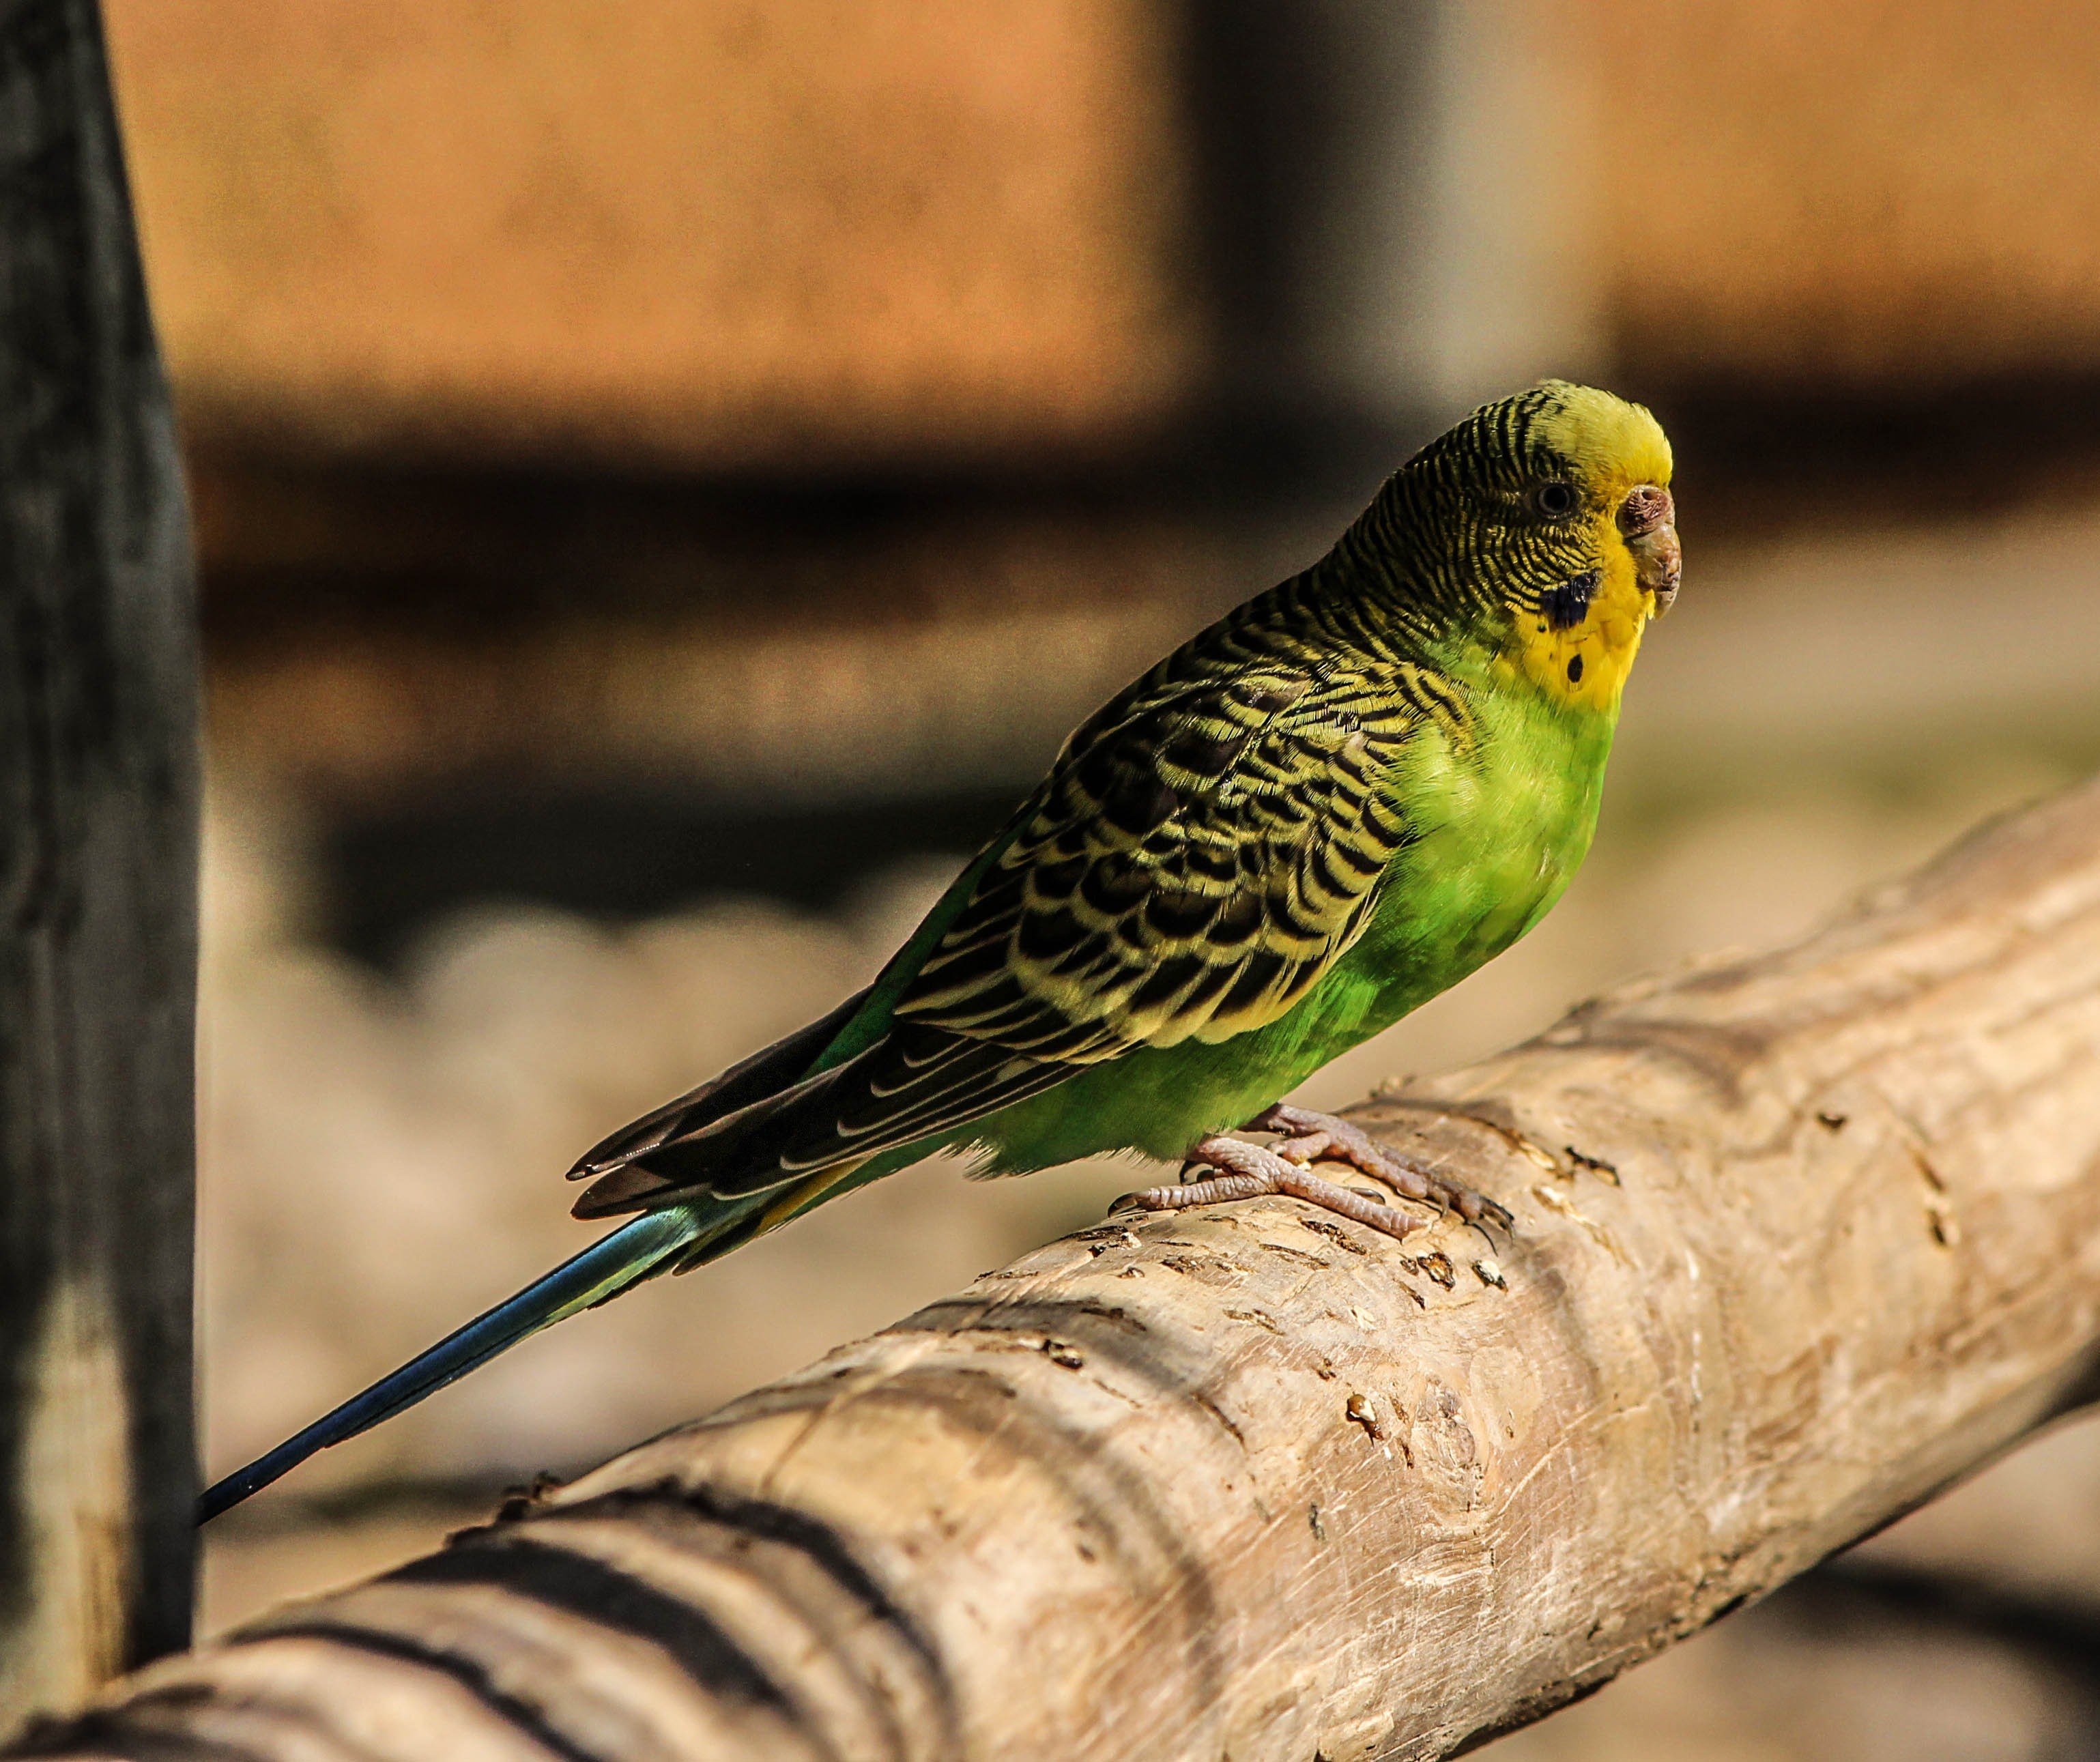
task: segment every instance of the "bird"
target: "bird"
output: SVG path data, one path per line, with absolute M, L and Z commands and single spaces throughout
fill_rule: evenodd
M 1018 1174 L 1112 1152 L 1181 1165 L 1183 1178 L 1118 1202 L 1150 1212 L 1282 1193 L 1399 1237 L 1424 1224 L 1408 1203 L 1509 1225 L 1509 1212 L 1346 1122 L 1283 1101 L 1318 1068 L 1444 991 L 1529 932 L 1557 901 L 1590 846 L 1624 687 L 1648 624 L 1670 608 L 1682 578 L 1669 440 L 1649 410 L 1603 390 L 1549 379 L 1476 410 L 1401 465 L 1323 557 L 1193 636 L 1090 717 L 869 985 L 828 1013 L 601 1141 L 576 1161 L 576 1217 L 628 1222 L 202 1495 L 199 1521 L 217 1515 L 316 1452 L 399 1412 L 533 1333 L 664 1272 L 698 1267 L 832 1200 L 941 1151 L 967 1154 L 982 1174 Z M 1317 1158 L 1384 1181 L 1392 1205 L 1312 1173 Z

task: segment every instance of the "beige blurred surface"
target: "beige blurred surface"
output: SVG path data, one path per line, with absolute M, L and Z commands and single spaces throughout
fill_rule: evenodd
M 1699 1762 L 1788 1762 L 1795 1758 L 1841 1757 L 1855 1762 L 2035 1762 L 2088 1755 L 2093 1732 L 2066 1703 L 2062 1679 L 2013 1646 L 1987 1645 L 1887 1618 L 1807 1625 L 1775 1609 L 1748 1610 L 1626 1675 L 1590 1700 L 1502 1740 L 1487 1751 L 1500 1762 L 1655 1762 L 1662 1758 L 1697 1758 Z

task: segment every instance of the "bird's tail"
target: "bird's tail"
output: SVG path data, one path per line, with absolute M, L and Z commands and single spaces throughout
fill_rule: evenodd
M 537 1332 L 624 1291 L 677 1260 L 695 1265 L 718 1240 L 724 1250 L 747 1233 L 735 1230 L 745 1207 L 728 1207 L 710 1217 L 695 1207 L 675 1206 L 642 1214 L 458 1330 L 254 1461 L 210 1487 L 199 1500 L 197 1522 L 205 1522 L 273 1481 L 323 1448 L 346 1440 L 407 1409 Z

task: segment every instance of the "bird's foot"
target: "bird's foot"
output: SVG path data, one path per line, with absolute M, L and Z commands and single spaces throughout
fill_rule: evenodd
M 1474 1224 L 1486 1218 L 1508 1229 L 1513 1223 L 1512 1214 L 1493 1199 L 1443 1179 L 1424 1165 L 1372 1137 L 1352 1123 L 1335 1117 L 1279 1103 L 1250 1121 L 1246 1130 L 1277 1134 L 1281 1140 L 1272 1147 L 1273 1153 L 1297 1165 L 1322 1159 L 1340 1162 L 1385 1183 L 1405 1198 L 1432 1203 Z
M 1111 1212 L 1132 1206 L 1149 1210 L 1169 1210 L 1274 1194 L 1292 1196 L 1399 1239 L 1426 1227 L 1424 1221 L 1314 1175 L 1299 1162 L 1289 1160 L 1274 1150 L 1220 1135 L 1202 1139 L 1187 1152 L 1187 1165 L 1218 1170 L 1213 1178 L 1159 1187 L 1124 1196 L 1111 1207 Z

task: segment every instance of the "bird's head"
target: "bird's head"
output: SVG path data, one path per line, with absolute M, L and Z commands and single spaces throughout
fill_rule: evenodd
M 1660 425 L 1647 409 L 1600 390 L 1549 380 L 1515 395 L 1483 407 L 1419 452 L 1393 479 L 1395 534 L 1406 533 L 1409 574 L 1439 602 L 1477 629 L 1520 670 L 1558 700 L 1613 710 L 1647 622 L 1668 610 L 1679 590 L 1681 562 L 1671 486 L 1672 450 Z

